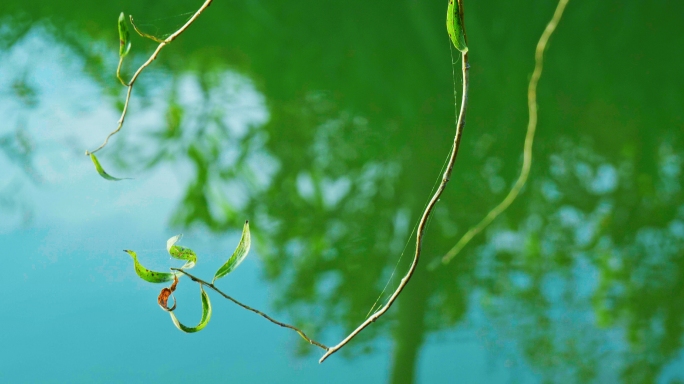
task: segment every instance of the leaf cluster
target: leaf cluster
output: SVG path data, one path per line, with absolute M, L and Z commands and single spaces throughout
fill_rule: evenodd
M 171 257 L 187 261 L 178 271 L 166 272 L 153 271 L 144 267 L 138 260 L 136 252 L 129 250 L 123 250 L 133 258 L 135 273 L 142 279 L 151 283 L 164 283 L 173 281 L 172 286 L 163 288 L 158 297 L 158 302 L 161 308 L 170 314 L 172 322 L 180 330 L 187 333 L 193 333 L 202 330 L 208 323 L 211 317 L 212 310 L 209 296 L 205 291 L 202 283 L 200 281 L 200 291 L 202 306 L 202 315 L 198 325 L 191 327 L 183 325 L 177 318 L 173 312 L 176 307 L 175 296 L 173 306 L 168 308 L 168 300 L 173 294 L 184 270 L 193 268 L 197 261 L 197 255 L 193 250 L 176 244 L 183 235 L 177 235 L 167 240 L 167 251 Z M 251 244 L 251 239 L 248 220 L 243 227 L 242 235 L 237 247 L 231 256 L 216 272 L 212 281 L 211 286 L 219 279 L 227 275 L 238 267 L 248 254 Z

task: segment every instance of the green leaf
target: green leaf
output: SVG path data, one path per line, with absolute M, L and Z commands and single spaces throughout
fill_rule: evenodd
M 455 47 L 464 54 L 468 52 L 468 48 L 466 45 L 463 26 L 461 20 L 459 9 L 458 0 L 449 0 L 449 3 L 447 13 L 447 31 L 452 42 Z
M 167 240 L 167 250 L 171 256 L 177 259 L 186 260 L 186 264 L 180 269 L 189 269 L 194 267 L 196 263 L 197 259 L 195 252 L 188 248 L 180 246 L 174 244 L 181 239 L 182 235 L 179 234 Z
M 138 276 L 144 280 L 153 283 L 163 283 L 171 281 L 174 281 L 174 276 L 180 276 L 180 272 L 175 273 L 171 273 L 161 272 L 152 271 L 142 266 L 139 262 L 137 258 L 137 254 L 133 251 L 129 250 L 123 250 L 127 253 L 133 258 L 135 270 Z
M 192 333 L 197 332 L 203 329 L 208 323 L 211 317 L 212 310 L 209 298 L 207 294 L 204 290 L 202 285 L 200 285 L 201 296 L 202 306 L 202 316 L 198 325 L 194 327 L 188 327 L 180 323 L 173 312 L 169 312 L 172 320 L 176 327 L 180 330 L 187 333 Z
M 120 49 L 119 51 L 120 57 L 125 57 L 129 52 L 131 47 L 130 34 L 128 27 L 125 20 L 125 16 L 122 11 L 118 20 L 118 29 L 120 41 Z
M 92 153 L 88 153 L 99 175 L 105 179 L 113 181 L 116 181 L 125 180 L 129 178 L 117 178 L 110 175 L 103 169 L 96 156 Z
M 247 220 L 244 225 L 242 235 L 239 243 L 236 249 L 233 254 L 226 263 L 219 268 L 215 274 L 212 284 L 218 279 L 226 275 L 234 270 L 244 259 L 247 255 L 249 251 L 251 244 L 251 239 L 249 227 L 249 223 Z

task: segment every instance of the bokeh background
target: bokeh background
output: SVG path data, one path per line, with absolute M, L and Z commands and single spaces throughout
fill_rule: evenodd
M 140 281 L 123 249 L 135 249 L 145 265 L 157 271 L 182 264 L 166 255 L 165 239 L 184 232 L 182 244 L 199 253 L 195 273 L 208 279 L 235 249 L 244 220 L 250 219 L 254 249 L 244 264 L 219 284 L 227 293 L 282 320 L 296 324 L 317 340 L 332 346 L 364 320 L 379 296 L 383 302 L 398 284 L 412 257 L 415 226 L 449 152 L 454 130 L 454 86 L 460 89 L 460 76 L 453 77 L 449 42 L 444 26 L 446 1 L 389 0 L 215 1 L 190 29 L 166 49 L 136 83 L 125 127 L 98 156 L 110 174 L 134 179 L 112 183 L 99 177 L 83 151 L 95 148 L 116 125 L 125 90 L 114 77 L 118 56 L 117 16 L 131 13 L 142 30 L 161 36 L 174 32 L 201 5 L 202 1 L 73 1 L 3 0 L 0 4 L 0 238 L 3 266 L 0 270 L 0 382 L 19 382 L 528 383 L 684 383 L 684 70 L 684 4 L 677 1 L 571 1 L 548 48 L 539 90 L 539 124 L 530 179 L 518 201 L 446 266 L 428 272 L 426 265 L 446 252 L 505 195 L 519 173 L 527 117 L 526 86 L 532 70 L 534 47 L 557 3 L 553 0 L 464 1 L 471 62 L 471 92 L 467 124 L 454 173 L 428 227 L 420 269 L 390 312 L 321 366 L 320 351 L 290 332 L 211 294 L 214 312 L 208 327 L 193 336 L 179 332 L 155 303 L 160 286 Z M 177 292 L 179 319 L 190 326 L 201 317 L 197 285 L 182 279 Z M 130 75 L 150 54 L 156 44 L 135 36 L 123 73 Z

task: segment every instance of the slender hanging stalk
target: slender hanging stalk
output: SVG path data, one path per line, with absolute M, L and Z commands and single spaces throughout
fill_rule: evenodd
M 149 66 L 157 57 L 160 51 L 174 40 L 187 29 L 212 2 L 214 0 L 206 0 L 203 4 L 187 22 L 175 32 L 166 38 L 162 40 L 140 32 L 133 23 L 132 15 L 130 19 L 134 28 L 141 36 L 149 38 L 159 43 L 159 44 L 147 61 L 140 66 L 127 84 L 121 77 L 120 72 L 123 57 L 120 57 L 117 69 L 117 77 L 122 84 L 128 88 L 122 113 L 118 123 L 117 128 L 108 135 L 102 145 L 92 151 L 86 151 L 85 155 L 89 155 L 95 153 L 106 146 L 110 138 L 121 130 L 127 113 L 130 99 L 133 87 L 137 79 L 143 70 Z
M 245 304 L 242 303 L 223 292 L 212 283 L 210 283 L 195 276 L 182 269 L 175 268 L 171 268 L 171 270 L 179 272 L 186 275 L 193 281 L 203 286 L 205 286 L 213 290 L 227 299 L 240 306 L 265 318 L 273 323 L 285 328 L 291 329 L 298 333 L 301 337 L 311 344 L 319 347 L 328 352 L 329 348 L 322 344 L 310 338 L 301 330 L 291 325 L 277 321 L 266 314 Z
M 411 279 L 419 262 L 424 234 L 427 223 L 431 213 L 450 179 L 459 148 L 463 129 L 465 125 L 465 115 L 468 101 L 469 71 L 468 53 L 466 51 L 463 55 L 462 65 L 463 87 L 462 100 L 453 144 L 449 160 L 440 184 L 424 211 L 420 220 L 416 234 L 416 247 L 413 261 L 408 271 L 393 294 L 390 297 L 385 305 L 367 319 L 338 344 L 329 348 L 325 354 L 320 358 L 319 363 L 321 363 L 344 346 L 362 331 L 372 323 L 379 319 L 383 314 L 387 312 Z M 463 9 L 462 0 L 458 0 L 460 21 L 463 26 Z
M 537 124 L 537 85 L 542 73 L 543 65 L 543 54 L 549 39 L 555 30 L 557 25 L 561 18 L 568 1 L 569 0 L 560 0 L 552 18 L 547 25 L 536 47 L 535 54 L 535 66 L 528 87 L 528 104 L 529 118 L 524 146 L 522 170 L 516 182 L 506 197 L 494 208 L 476 225 L 468 230 L 452 249 L 441 258 L 442 264 L 446 264 L 458 254 L 470 241 L 473 238 L 483 230 L 505 210 L 506 210 L 517 197 L 527 181 L 531 167 L 533 142 Z

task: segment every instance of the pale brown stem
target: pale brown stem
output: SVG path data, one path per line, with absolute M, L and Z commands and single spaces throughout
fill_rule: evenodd
M 120 58 L 117 70 L 117 76 L 122 83 L 123 84 L 128 87 L 123 110 L 116 129 L 109 134 L 101 146 L 92 151 L 86 151 L 86 155 L 89 155 L 98 151 L 106 146 L 110 138 L 121 130 L 126 116 L 131 95 L 134 84 L 137 79 L 143 70 L 149 66 L 157 57 L 160 51 L 174 40 L 187 29 L 212 2 L 214 0 L 206 0 L 203 4 L 187 22 L 179 29 L 164 40 L 154 39 L 154 40 L 159 42 L 159 44 L 148 60 L 138 68 L 138 69 L 127 84 L 120 76 L 120 70 L 122 62 L 122 58 Z M 134 24 L 135 31 L 139 31 L 136 29 Z
M 182 269 L 172 268 L 170 269 L 184 274 L 194 281 L 213 290 L 227 299 L 247 310 L 251 311 L 282 327 L 293 330 L 299 334 L 304 339 L 311 344 L 319 347 L 327 351 L 330 348 L 310 338 L 301 330 L 291 325 L 277 321 L 264 313 L 240 302 L 223 292 L 214 285 L 195 276 Z
M 535 66 L 528 87 L 528 108 L 529 118 L 524 146 L 523 159 L 523 165 L 519 176 L 516 182 L 506 197 L 494 208 L 476 225 L 468 230 L 452 249 L 443 256 L 441 260 L 442 264 L 446 264 L 458 254 L 470 241 L 473 238 L 483 230 L 506 209 L 508 208 L 517 197 L 524 186 L 529 176 L 532 160 L 532 152 L 533 144 L 537 123 L 537 87 L 543 68 L 543 54 L 549 39 L 556 27 L 569 0 L 560 0 L 552 18 L 546 27 L 536 47 L 535 54 Z
M 150 39 L 158 43 L 162 43 L 165 41 L 164 40 L 143 32 L 139 30 L 137 26 L 135 25 L 134 20 L 132 15 L 129 16 L 131 24 L 136 32 L 142 37 Z
M 462 100 L 453 144 L 449 160 L 440 184 L 426 207 L 420 220 L 416 234 L 416 247 L 413 261 L 408 271 L 393 294 L 390 297 L 385 305 L 367 319 L 338 344 L 332 347 L 320 358 L 319 363 L 321 363 L 334 353 L 343 347 L 357 335 L 372 323 L 386 313 L 404 289 L 413 275 L 419 262 L 425 228 L 431 213 L 450 179 L 460 145 L 462 133 L 465 123 L 465 117 L 468 100 L 469 76 L 469 70 L 468 53 L 463 53 L 462 69 L 463 81 Z M 459 8 L 461 12 L 461 19 L 463 22 L 463 13 L 462 0 L 459 0 Z

